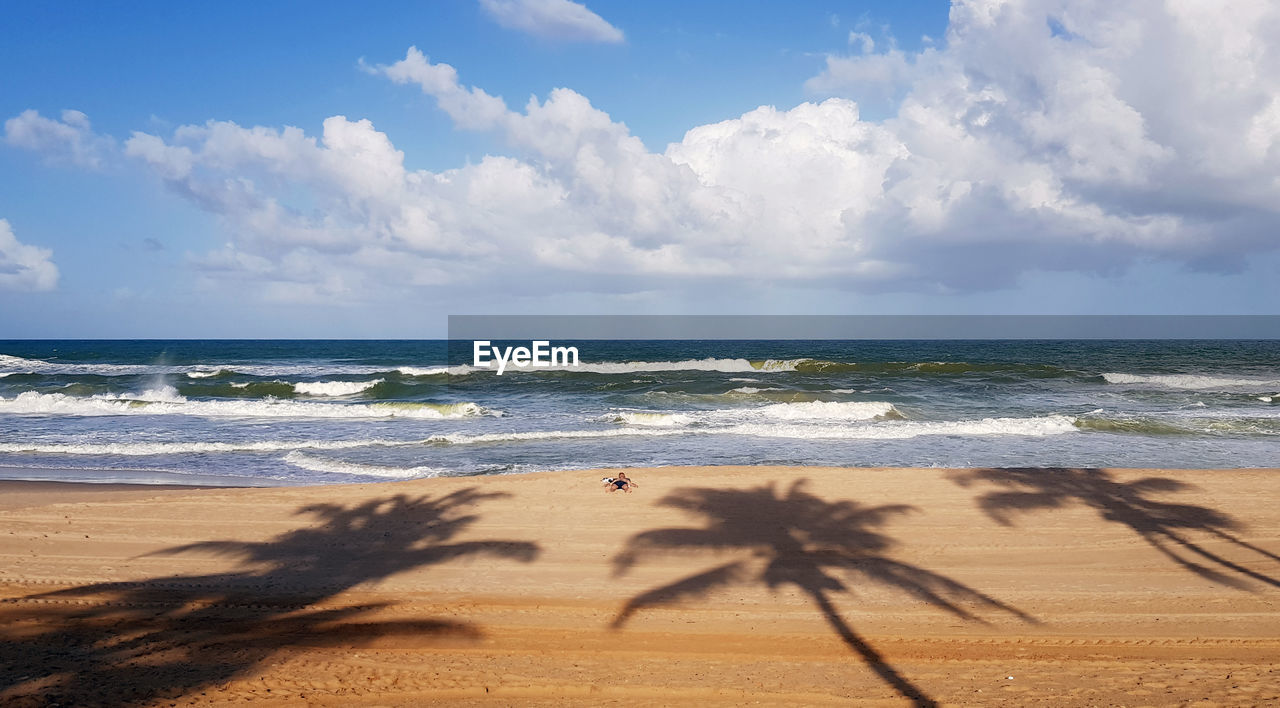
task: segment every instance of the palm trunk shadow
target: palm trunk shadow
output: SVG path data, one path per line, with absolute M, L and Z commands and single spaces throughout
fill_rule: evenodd
M 808 592 L 828 622 L 845 643 L 887 684 L 918 706 L 938 706 L 937 702 L 932 699 L 921 689 L 897 672 L 889 662 L 846 623 L 824 592 L 820 590 Z
M 783 492 L 771 483 L 754 489 L 678 488 L 657 504 L 677 509 L 703 521 L 704 526 L 657 528 L 635 534 L 612 560 L 616 577 L 654 555 L 694 552 L 750 554 L 747 558 L 705 570 L 636 595 L 620 609 L 611 626 L 616 630 L 642 609 L 708 597 L 718 589 L 736 585 L 761 585 L 771 590 L 792 585 L 811 599 L 843 642 L 889 687 L 917 705 L 934 706 L 936 702 L 909 680 L 843 620 L 827 593 L 848 590 L 838 576 L 844 575 L 864 583 L 894 588 L 966 621 L 984 621 L 966 605 L 1005 612 L 1025 622 L 1036 622 L 1033 617 L 944 575 L 889 557 L 894 540 L 878 530 L 895 517 L 915 510 L 902 504 L 866 506 L 852 500 L 825 500 L 806 491 L 800 479 Z

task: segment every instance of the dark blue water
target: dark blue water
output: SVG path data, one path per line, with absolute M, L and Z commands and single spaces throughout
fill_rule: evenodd
M 783 464 L 859 466 L 1043 466 L 1254 467 L 1280 464 L 1280 341 L 866 341 L 554 342 L 579 349 L 579 366 L 494 372 L 470 367 L 472 343 L 432 341 L 18 341 L 0 342 L 0 477 L 231 484 L 307 484 L 598 467 L 682 464 Z

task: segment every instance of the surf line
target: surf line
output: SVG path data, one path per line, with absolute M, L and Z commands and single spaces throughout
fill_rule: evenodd
M 502 375 L 509 364 L 519 369 L 534 367 L 545 368 L 560 366 L 579 367 L 579 353 L 577 347 L 552 346 L 548 340 L 532 340 L 529 347 L 503 347 L 493 346 L 489 340 L 474 340 L 473 345 L 473 367 L 489 369 L 492 361 L 497 363 L 496 375 Z

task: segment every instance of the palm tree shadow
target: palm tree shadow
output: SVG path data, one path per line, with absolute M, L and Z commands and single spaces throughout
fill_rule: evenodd
M 466 641 L 482 635 L 472 624 L 433 619 L 373 621 L 368 616 L 388 603 L 330 607 L 314 607 L 354 587 L 380 582 L 396 574 L 462 558 L 483 556 L 527 562 L 534 560 L 539 547 L 529 542 L 497 540 L 455 541 L 478 517 L 468 512 L 480 502 L 508 495 L 465 489 L 437 498 L 400 495 L 348 506 L 325 504 L 303 507 L 295 513 L 315 518 L 315 525 L 297 528 L 266 542 L 210 542 L 170 548 L 152 556 L 203 552 L 239 560 L 237 569 L 223 574 L 166 576 L 133 583 L 101 583 L 0 602 L 0 704 L 134 705 L 177 697 L 241 676 L 283 649 L 296 646 L 353 646 L 382 637 L 451 637 Z
M 1096 510 L 1103 520 L 1125 526 L 1174 563 L 1203 578 L 1239 589 L 1250 589 L 1247 579 L 1278 587 L 1280 582 L 1274 577 L 1232 561 L 1194 541 L 1188 534 L 1192 532 L 1203 533 L 1275 562 L 1280 562 L 1280 556 L 1245 541 L 1231 533 L 1242 526 L 1225 513 L 1207 507 L 1159 501 L 1151 496 L 1194 489 L 1191 485 L 1169 478 L 1149 477 L 1129 482 L 1118 482 L 1108 470 L 1088 468 L 1051 468 L 1047 469 L 984 469 L 952 473 L 952 481 L 966 487 L 978 482 L 989 483 L 1005 490 L 987 492 L 977 501 L 987 515 L 1002 525 L 1012 526 L 1014 513 L 1023 513 L 1080 504 Z
M 615 617 L 611 626 L 617 630 L 644 608 L 673 604 L 687 598 L 704 597 L 718 588 L 736 584 L 761 583 L 771 589 L 791 584 L 808 596 L 841 639 L 889 686 L 918 705 L 934 705 L 934 701 L 904 676 L 846 622 L 832 602 L 829 594 L 850 589 L 840 577 L 893 587 L 963 619 L 986 622 L 967 606 L 1003 611 L 1030 623 L 1036 620 L 1010 606 L 950 578 L 887 556 L 894 541 L 876 530 L 894 517 L 916 510 L 903 504 L 867 507 L 851 500 L 827 501 L 803 490 L 807 480 L 798 480 L 783 494 L 772 483 L 751 489 L 684 488 L 676 490 L 657 503 L 704 519 L 704 527 L 655 529 L 636 534 L 613 560 L 615 576 L 624 574 L 645 559 L 663 553 L 736 553 L 746 556 L 631 597 Z

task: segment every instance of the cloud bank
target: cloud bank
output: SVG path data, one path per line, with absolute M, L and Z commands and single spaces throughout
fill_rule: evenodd
M 23 291 L 47 291 L 56 288 L 59 276 L 58 269 L 51 259 L 52 254 L 50 250 L 24 244 L 18 241 L 9 222 L 5 219 L 0 219 L 0 290 Z
M 110 138 L 93 132 L 88 118 L 84 113 L 74 110 L 63 110 L 60 121 L 44 117 L 34 110 L 28 110 L 5 122 L 5 141 L 8 145 L 39 152 L 50 162 L 68 164 L 91 169 L 100 169 L 115 147 L 115 142 Z
M 1159 260 L 1228 273 L 1280 242 L 1280 5 L 1242 0 L 1232 6 L 1044 0 L 955 0 L 945 42 L 912 55 L 854 37 L 850 55 L 831 56 L 809 86 L 832 97 L 784 110 L 763 106 L 736 118 L 695 128 L 661 152 L 650 151 L 630 130 L 571 89 L 559 88 L 518 108 L 460 80 L 457 71 L 411 47 L 402 60 L 371 71 L 431 95 L 459 129 L 492 133 L 508 146 L 507 153 L 440 173 L 405 169 L 403 153 L 368 121 L 331 116 L 317 137 L 296 128 L 245 127 L 220 121 L 180 128 L 168 137 L 135 132 L 124 149 L 182 195 L 227 222 L 227 246 L 193 261 L 207 279 L 259 285 L 268 297 L 306 301 L 397 294 L 436 287 L 515 288 L 553 282 L 558 288 L 615 293 L 661 286 L 742 288 L 749 281 L 862 291 L 969 292 L 1011 287 L 1033 270 L 1117 274 L 1136 262 Z M 863 121 L 857 102 L 871 92 L 899 100 L 892 118 Z
M 481 8 L 501 26 L 545 39 L 560 41 L 573 41 L 607 43 L 620 43 L 624 41 L 623 32 L 583 5 L 569 0 L 480 0 Z

